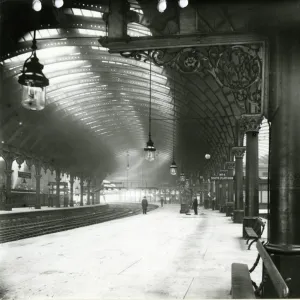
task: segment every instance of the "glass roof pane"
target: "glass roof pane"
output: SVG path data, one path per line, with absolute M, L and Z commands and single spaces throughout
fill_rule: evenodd
M 82 9 L 81 11 L 84 16 L 87 17 L 92 17 L 92 12 L 89 10 Z
M 73 8 L 72 9 L 74 15 L 78 15 L 82 16 L 83 15 L 81 9 Z
M 103 14 L 103 13 L 96 11 L 92 11 L 92 16 L 95 18 L 102 18 Z
M 44 30 L 39 30 L 39 34 L 40 33 L 42 38 L 46 38 L 50 37 L 50 35 L 47 29 L 42 29 Z

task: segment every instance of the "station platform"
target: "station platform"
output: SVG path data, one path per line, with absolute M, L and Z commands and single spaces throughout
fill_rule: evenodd
M 156 209 L 148 213 L 71 230 L 7 243 L 0 245 L 0 295 L 5 299 L 194 299 L 222 299 L 230 298 L 231 280 L 231 264 L 235 262 L 246 263 L 251 268 L 258 254 L 254 244 L 249 251 L 242 236 L 242 225 L 233 223 L 224 213 L 200 208 L 198 214 L 179 214 L 179 204 L 170 204 Z M 258 285 L 261 280 L 261 262 L 251 276 Z M 262 237 L 266 238 L 267 227 Z

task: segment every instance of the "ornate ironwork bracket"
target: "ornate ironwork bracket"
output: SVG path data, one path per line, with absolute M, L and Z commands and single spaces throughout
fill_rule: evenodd
M 121 56 L 128 58 L 132 58 L 138 61 L 151 61 L 158 66 L 170 67 L 185 73 L 194 73 L 196 72 L 209 74 L 213 77 L 220 87 L 232 93 L 238 106 L 247 110 L 249 103 L 255 106 L 257 111 L 261 112 L 262 88 L 262 70 L 263 66 L 262 57 L 262 51 L 263 43 L 255 44 L 227 45 L 216 46 L 168 49 L 141 50 L 127 51 L 120 52 Z

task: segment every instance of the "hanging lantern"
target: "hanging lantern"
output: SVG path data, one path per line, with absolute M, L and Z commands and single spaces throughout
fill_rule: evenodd
M 156 149 L 155 149 L 153 141 L 151 139 L 151 98 L 152 100 L 151 93 L 151 81 L 152 83 L 151 76 L 151 60 L 150 62 L 150 82 L 149 95 L 150 93 L 149 102 L 149 139 L 147 143 L 145 149 L 144 147 L 145 155 L 145 159 L 149 161 L 153 161 L 155 158 L 155 153 Z
M 185 182 L 185 176 L 184 172 L 181 172 L 180 176 L 180 180 L 181 182 Z
M 173 175 L 177 175 L 177 166 L 175 162 L 176 161 L 173 161 L 170 167 L 170 174 Z
M 36 55 L 36 51 L 37 47 L 36 48 L 35 30 L 34 33 L 34 37 L 32 47 L 32 53 L 30 57 L 24 62 L 22 73 L 19 77 L 18 82 L 23 86 L 22 99 L 21 103 L 24 108 L 31 110 L 41 110 L 45 108 L 46 102 L 46 88 L 49 84 L 49 80 L 45 76 L 42 71 L 44 67 L 39 61 Z
M 152 142 L 151 137 L 149 134 L 149 139 L 147 143 L 145 149 L 144 147 L 145 155 L 145 159 L 149 161 L 153 161 L 155 158 L 155 153 L 156 149 L 155 149 L 153 141 Z

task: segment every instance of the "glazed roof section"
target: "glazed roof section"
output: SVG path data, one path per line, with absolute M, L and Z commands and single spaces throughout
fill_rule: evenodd
M 105 147 L 107 153 L 111 154 L 117 162 L 113 171 L 117 173 L 122 171 L 127 151 L 133 156 L 141 158 L 148 134 L 149 90 L 149 63 L 126 58 L 110 53 L 98 44 L 98 37 L 106 35 L 106 27 L 102 17 L 107 8 L 103 6 L 77 3 L 77 7 L 64 8 L 63 13 L 67 18 L 67 26 L 55 27 L 44 24 L 36 31 L 37 41 L 37 55 L 44 68 L 44 73 L 51 82 L 47 90 L 48 106 L 45 110 L 46 113 L 75 128 L 84 128 L 96 142 L 99 148 Z M 173 117 L 175 108 L 177 116 L 176 123 L 176 154 L 177 162 L 191 159 L 190 166 L 194 159 L 208 152 L 216 156 L 224 155 L 234 137 L 235 119 L 242 113 L 230 96 L 225 94 L 211 77 L 204 73 L 185 75 L 169 69 L 152 65 L 152 137 L 159 152 L 160 164 L 169 164 L 172 158 L 173 128 Z M 4 73 L 3 77 L 5 85 L 10 87 L 8 96 L 17 108 L 21 89 L 17 81 L 23 64 L 30 54 L 33 31 L 29 31 L 20 38 L 16 49 L 3 58 Z M 51 146 L 57 137 L 50 133 L 44 137 L 45 125 L 40 124 L 40 131 L 32 131 L 33 124 L 24 123 L 23 137 L 9 137 L 11 130 L 6 131 L 5 139 L 16 145 L 21 144 L 24 148 L 29 147 L 33 151 L 48 151 L 52 155 L 55 149 Z M 132 36 L 144 36 L 151 35 L 151 30 L 133 22 L 128 29 L 128 34 Z M 131 1 L 133 10 L 143 13 L 138 4 Z M 11 121 L 9 126 L 14 129 L 18 128 L 17 122 Z M 76 141 L 75 136 L 69 143 L 71 149 Z M 266 153 L 266 146 L 264 145 L 261 153 Z M 141 163 L 140 159 L 136 159 L 138 167 Z M 174 105 L 174 95 L 176 95 L 175 106 Z M 68 152 L 61 151 L 65 156 Z

